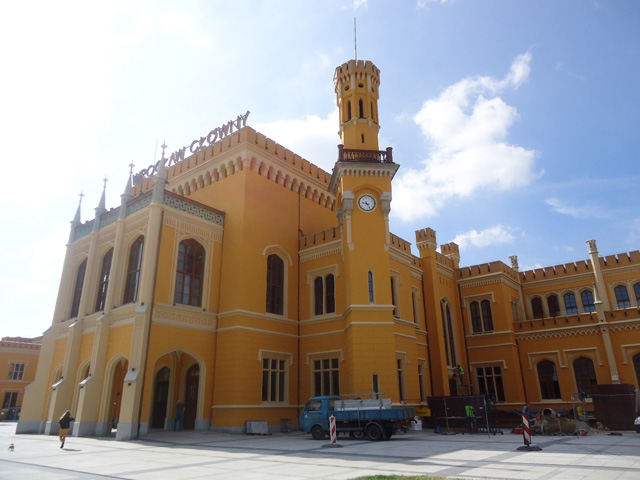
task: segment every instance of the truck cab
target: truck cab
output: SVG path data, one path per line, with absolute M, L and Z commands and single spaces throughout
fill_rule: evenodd
M 342 398 L 338 396 L 320 396 L 310 398 L 307 402 L 300 416 L 300 425 L 303 431 L 312 433 L 312 437 L 317 440 L 324 438 L 329 429 L 329 419 L 335 408 L 335 402 Z

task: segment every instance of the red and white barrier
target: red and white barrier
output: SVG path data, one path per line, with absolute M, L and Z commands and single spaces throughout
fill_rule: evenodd
M 329 420 L 330 420 L 330 432 L 331 444 L 336 446 L 337 442 L 337 437 L 336 426 L 335 417 L 332 415 Z
M 528 414 L 524 413 L 522 417 L 523 429 L 523 435 L 524 445 L 527 446 L 527 447 L 531 445 L 531 434 L 529 421 Z

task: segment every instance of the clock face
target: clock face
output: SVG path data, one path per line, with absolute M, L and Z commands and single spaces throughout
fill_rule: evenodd
M 376 206 L 376 202 L 375 198 L 370 195 L 362 195 L 358 200 L 358 204 L 360 208 L 364 211 L 372 211 Z

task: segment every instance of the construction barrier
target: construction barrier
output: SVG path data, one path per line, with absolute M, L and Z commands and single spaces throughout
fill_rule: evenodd
M 335 418 L 332 414 L 332 416 L 330 416 L 330 432 L 331 444 L 336 446 L 337 442 L 337 438 L 336 425 Z

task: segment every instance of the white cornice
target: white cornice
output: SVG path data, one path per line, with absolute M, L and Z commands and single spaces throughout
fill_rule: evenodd
M 547 287 L 559 285 L 569 283 L 577 283 L 583 281 L 589 281 L 593 282 L 594 278 L 593 273 L 584 273 L 576 275 L 569 275 L 558 278 L 546 278 L 542 280 L 528 281 L 522 282 L 522 286 L 523 290 L 543 287 Z
M 507 285 L 515 290 L 519 290 L 520 284 L 516 280 L 501 272 L 497 272 L 479 276 L 475 276 L 470 278 L 460 279 L 457 282 L 462 289 L 467 288 L 471 288 L 481 286 L 485 286 L 500 283 Z
M 342 238 L 334 241 L 328 242 L 324 244 L 304 249 L 300 251 L 300 262 L 303 263 L 320 258 L 336 254 L 342 254 Z

